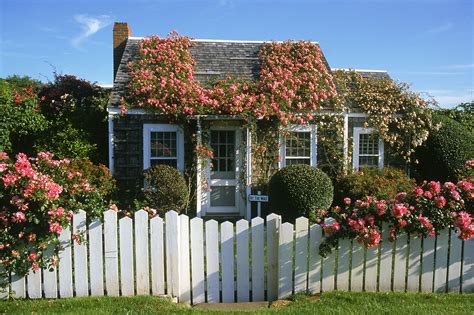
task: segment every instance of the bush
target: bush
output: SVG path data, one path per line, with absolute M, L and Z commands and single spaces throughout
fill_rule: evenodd
M 90 160 L 84 159 L 79 160 L 75 160 L 70 163 L 69 168 L 72 171 L 76 171 L 81 173 L 83 178 L 86 178 L 93 187 L 97 191 L 105 198 L 110 198 L 116 191 L 116 182 L 112 175 L 110 171 L 105 165 L 101 164 L 97 165 L 93 164 Z
M 407 192 L 412 190 L 415 186 L 415 181 L 407 176 L 404 171 L 390 167 L 386 167 L 381 170 L 372 168 L 368 168 L 360 171 L 355 172 L 339 177 L 335 186 L 335 203 L 340 206 L 343 200 L 343 199 L 347 197 L 353 200 L 360 200 L 367 195 L 374 196 L 379 199 L 393 199 L 398 192 Z
M 433 116 L 435 125 L 441 124 L 441 128 L 432 130 L 425 144 L 416 150 L 415 157 L 419 163 L 414 167 L 418 177 L 429 180 L 450 181 L 455 181 L 462 177 L 462 171 L 466 161 L 474 158 L 474 135 L 473 131 L 468 129 L 458 122 L 444 115 L 437 114 Z
M 297 218 L 301 216 L 309 217 L 312 211 L 322 209 L 326 210 L 331 206 L 333 195 L 333 186 L 331 180 L 325 173 L 318 169 L 307 165 L 300 164 L 298 165 L 291 165 L 280 170 L 274 174 L 269 183 L 269 199 L 271 211 L 281 215 L 283 220 L 292 222 Z
M 19 153 L 14 160 L 4 152 L 0 152 L 0 260 L 6 271 L 22 275 L 26 274 L 31 269 L 36 271 L 44 267 L 57 266 L 58 260 L 57 253 L 61 246 L 58 237 L 63 229 L 70 226 L 70 222 L 75 210 L 83 209 L 90 218 L 101 216 L 107 206 L 101 194 L 80 173 L 69 170 L 69 160 L 54 160 L 52 154 L 45 152 L 41 152 L 34 158 L 28 158 L 24 153 Z M 53 251 L 48 254 L 46 248 L 48 244 L 52 247 Z M 75 234 L 76 239 L 81 236 Z
M 189 191 L 185 180 L 182 174 L 176 169 L 170 166 L 164 165 L 156 165 L 144 171 L 143 178 L 145 186 L 142 190 L 140 201 L 145 206 L 156 209 L 160 215 L 161 215 L 170 210 L 176 211 L 179 213 L 187 209 L 189 197 Z

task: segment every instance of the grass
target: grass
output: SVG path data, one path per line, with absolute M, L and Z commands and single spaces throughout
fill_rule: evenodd
M 283 308 L 264 309 L 254 313 L 259 314 L 306 314 L 474 314 L 474 295 L 428 294 L 400 293 L 364 293 L 330 292 L 322 295 L 321 300 L 315 302 L 315 299 L 305 295 L 298 295 L 292 298 L 294 302 L 288 306 Z M 206 314 L 215 312 L 193 309 L 181 304 L 174 304 L 166 299 L 148 296 L 138 296 L 134 297 L 104 297 L 98 298 L 94 297 L 52 300 L 22 300 L 0 301 L 0 314 L 118 314 Z

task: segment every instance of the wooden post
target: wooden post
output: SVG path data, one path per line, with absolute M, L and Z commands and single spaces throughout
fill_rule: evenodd
M 249 199 L 249 195 L 251 194 L 251 181 L 252 165 L 251 142 L 251 133 L 250 128 L 247 127 L 246 132 L 246 209 L 247 213 L 246 214 L 246 218 L 247 220 L 251 220 L 251 203 Z M 260 216 L 260 210 L 257 215 Z M 260 207 L 260 202 L 259 205 Z
M 202 203 L 201 189 L 202 163 L 201 159 L 198 154 L 196 161 L 196 216 L 198 217 L 202 217 L 202 213 L 201 209 Z M 197 145 L 202 145 L 202 133 L 201 135 L 202 130 L 200 118 L 198 116 L 197 121 L 197 140 L 196 138 Z

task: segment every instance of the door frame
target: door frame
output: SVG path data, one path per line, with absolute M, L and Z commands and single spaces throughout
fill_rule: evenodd
M 213 181 L 218 181 L 217 179 L 211 180 L 211 159 L 207 159 L 206 168 L 204 173 L 206 177 L 207 187 L 207 191 L 203 195 L 201 206 L 202 207 L 203 215 L 216 214 L 223 215 L 227 214 L 232 215 L 244 215 L 246 205 L 242 194 L 241 175 L 243 163 L 242 148 L 242 126 L 211 126 L 208 132 L 217 131 L 235 131 L 235 170 L 236 174 L 235 179 L 229 180 L 235 183 L 235 211 L 230 211 L 224 208 L 232 208 L 230 207 L 211 207 L 210 202 L 210 197 L 211 191 L 210 191 Z M 209 136 L 208 143 L 209 146 L 211 140 Z M 220 181 L 227 181 L 222 179 Z

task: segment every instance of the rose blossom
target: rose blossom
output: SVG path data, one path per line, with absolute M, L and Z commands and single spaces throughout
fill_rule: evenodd
M 323 225 L 323 229 L 326 235 L 329 235 L 335 232 L 339 231 L 340 227 L 340 224 L 338 222 L 334 222 L 332 223 Z
M 436 207 L 441 209 L 442 208 L 446 205 L 446 199 L 442 196 L 438 197 L 435 197 L 434 199 L 435 205 Z
M 20 211 L 13 214 L 12 222 L 13 221 L 14 222 L 21 222 L 26 221 L 26 217 L 24 213 Z
M 404 204 L 396 203 L 392 209 L 392 214 L 396 219 L 400 218 L 405 215 L 408 211 L 408 210 Z
M 347 197 L 345 199 L 344 197 L 344 202 L 346 205 L 350 205 L 351 203 L 351 199 Z

